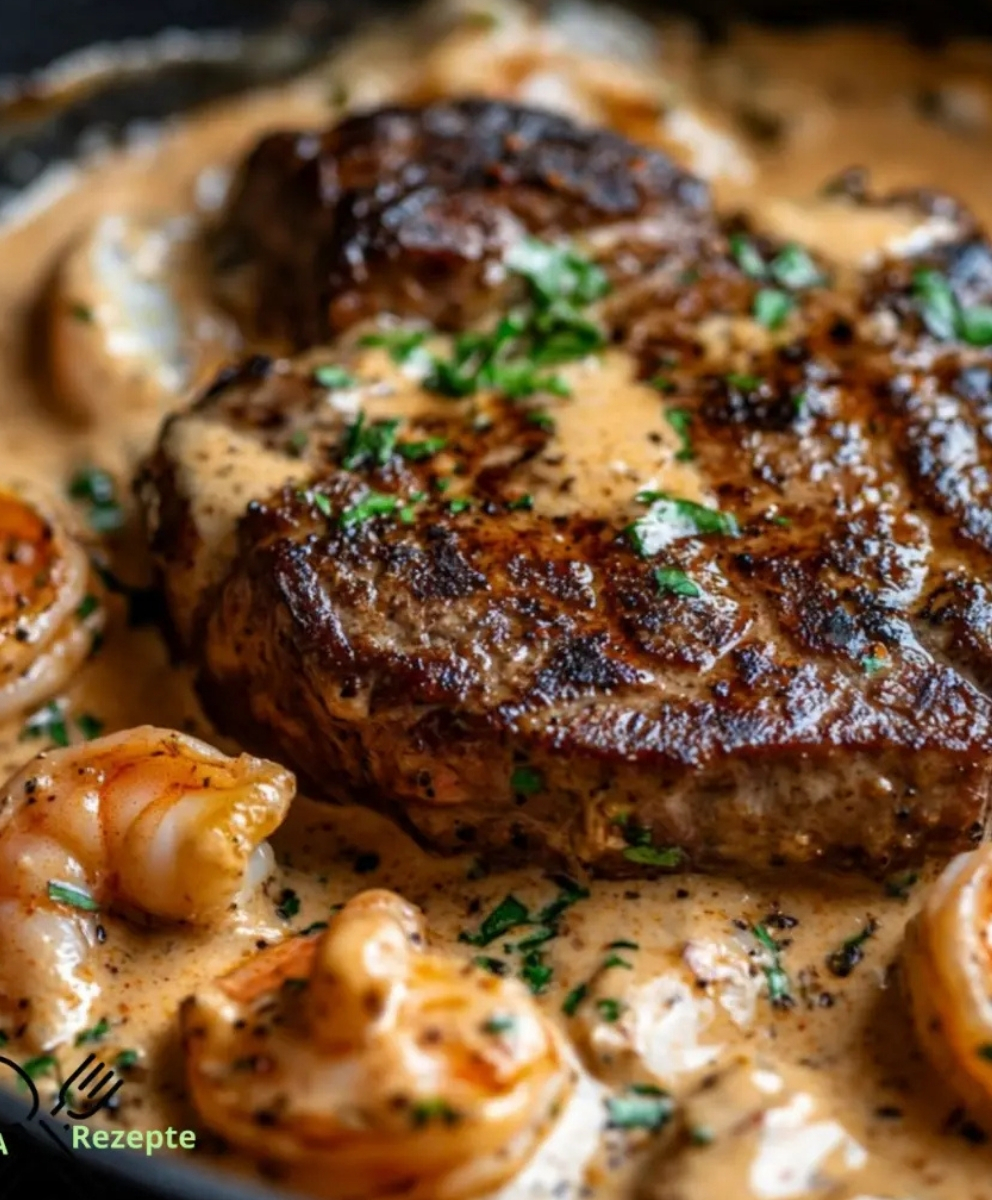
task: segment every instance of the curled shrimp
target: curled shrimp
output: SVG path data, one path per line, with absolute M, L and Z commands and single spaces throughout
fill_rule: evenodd
M 11 1033 L 45 1049 L 61 1043 L 84 1026 L 101 986 L 92 953 L 99 914 L 106 910 L 141 913 L 167 920 L 206 924 L 217 920 L 271 869 L 271 852 L 264 840 L 284 818 L 296 785 L 292 775 L 274 764 L 247 756 L 232 759 L 199 740 L 172 731 L 141 727 L 65 749 L 40 754 L 0 792 L 0 1010 Z
M 94 636 L 103 625 L 103 610 L 94 598 L 90 604 L 91 572 L 86 552 L 63 525 L 26 499 L 7 490 L 0 490 L 0 722 L 34 708 L 59 690 L 90 653 Z
M 954 858 L 927 892 L 921 910 L 908 926 L 903 959 L 905 977 L 915 1028 L 923 1049 L 938 1070 L 965 1101 L 977 1119 L 992 1123 L 992 844 L 986 844 L 974 851 Z
M 427 950 L 421 913 L 393 892 L 374 890 L 356 896 L 321 935 L 295 938 L 263 953 L 185 1001 L 181 1015 L 191 1097 L 206 1124 L 248 1153 L 279 1164 L 296 1183 L 328 1198 L 355 1200 L 394 1191 L 441 1200 L 489 1192 L 518 1172 L 545 1138 L 576 1079 L 563 1041 L 518 981 L 500 979 L 463 960 Z

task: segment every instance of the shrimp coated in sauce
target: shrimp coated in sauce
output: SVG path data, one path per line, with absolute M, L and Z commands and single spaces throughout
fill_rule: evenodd
M 90 654 L 95 634 L 103 627 L 103 611 L 91 589 L 91 571 L 86 552 L 62 524 L 27 499 L 7 490 L 0 489 L 0 722 L 25 714 L 57 692 Z
M 927 892 L 920 911 L 907 928 L 903 960 L 905 977 L 914 1023 L 920 1043 L 933 1064 L 966 1103 L 976 1119 L 992 1124 L 992 844 L 985 844 L 978 849 L 954 858 Z
M 0 792 L 0 1016 L 9 1034 L 46 1049 L 63 1042 L 86 1024 L 91 1006 L 101 990 L 94 949 L 106 910 L 200 924 L 216 922 L 271 869 L 272 855 L 264 839 L 282 823 L 295 789 L 294 776 L 275 764 L 245 755 L 233 759 L 199 740 L 168 730 L 140 727 L 73 747 L 40 754 Z
M 278 1165 L 294 1182 L 324 1196 L 352 1200 L 395 1192 L 441 1200 L 490 1192 L 519 1171 L 548 1134 L 576 1079 L 564 1041 L 518 981 L 500 979 L 456 957 L 427 950 L 421 913 L 396 894 L 375 889 L 353 898 L 320 936 L 304 936 L 279 944 L 186 1000 L 181 1014 L 191 1096 L 206 1124 L 246 1152 Z

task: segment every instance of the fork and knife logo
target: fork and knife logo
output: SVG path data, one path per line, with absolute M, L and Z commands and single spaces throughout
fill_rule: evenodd
M 62 1118 L 69 1118 L 73 1121 L 87 1121 L 103 1108 L 108 1106 L 125 1081 L 90 1052 L 68 1077 L 62 1080 L 55 1103 L 44 1117 L 40 1116 L 41 1101 L 38 1089 L 33 1078 L 18 1062 L 0 1054 L 0 1069 L 10 1069 L 18 1078 L 18 1091 L 26 1090 L 30 1099 L 29 1111 L 15 1120 L 6 1121 L 0 1120 L 0 1143 L 4 1131 L 34 1122 L 64 1154 L 72 1158 L 72 1151 L 56 1130 L 60 1126 L 63 1131 L 69 1131 L 72 1124 Z

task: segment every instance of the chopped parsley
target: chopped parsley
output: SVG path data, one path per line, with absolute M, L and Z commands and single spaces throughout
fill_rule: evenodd
M 523 399 L 543 392 L 566 397 L 571 393 L 566 381 L 548 368 L 582 358 L 604 347 L 607 338 L 602 327 L 583 311 L 608 292 L 608 281 L 602 269 L 567 246 L 552 245 L 533 238 L 524 238 L 509 251 L 505 259 L 508 270 L 527 281 L 528 302 L 502 317 L 491 331 L 463 333 L 454 338 L 448 356 L 431 354 L 424 348 L 425 332 L 398 330 L 371 335 L 361 340 L 363 345 L 384 346 L 398 363 L 409 362 L 415 353 L 424 361 L 426 388 L 448 397 L 461 398 L 489 388 L 513 399 Z
M 747 275 L 755 279 L 762 279 L 766 277 L 767 269 L 763 256 L 758 248 L 750 237 L 743 233 L 738 232 L 731 235 L 729 240 L 731 254 L 740 269 Z
M 410 1115 L 411 1121 L 415 1127 L 422 1127 L 434 1121 L 439 1121 L 447 1125 L 453 1125 L 462 1119 L 461 1114 L 442 1098 L 437 1098 L 414 1102 L 410 1108 Z
M 516 511 L 520 510 L 527 511 L 532 510 L 534 506 L 534 500 L 532 495 L 528 493 L 515 498 L 507 503 L 507 508 L 511 511 Z
M 676 868 L 682 863 L 685 857 L 684 851 L 678 847 L 667 847 L 659 848 L 649 845 L 627 846 L 623 852 L 623 856 L 626 860 L 638 864 L 671 869 Z
M 395 450 L 404 458 L 410 461 L 422 461 L 432 457 L 447 447 L 447 440 L 442 437 L 432 437 L 418 441 L 397 444 Z
M 79 620 L 85 621 L 99 609 L 99 602 L 96 596 L 92 594 L 87 594 L 76 608 L 76 615 Z
M 77 1034 L 75 1040 L 75 1045 L 80 1046 L 86 1044 L 96 1043 L 102 1040 L 110 1031 L 110 1024 L 107 1018 L 104 1017 L 92 1027 L 84 1030 Z
M 397 419 L 385 420 L 367 423 L 364 412 L 360 412 L 355 420 L 347 427 L 341 461 L 342 466 L 349 471 L 367 465 L 384 466 L 389 462 L 395 450 L 397 433 L 400 423 Z
M 864 944 L 877 932 L 878 924 L 874 919 L 869 917 L 864 928 L 858 933 L 846 939 L 837 950 L 830 953 L 826 959 L 827 968 L 836 977 L 847 978 L 864 958 Z
M 553 968 L 545 960 L 545 943 L 559 935 L 558 922 L 563 913 L 572 905 L 589 896 L 588 890 L 563 877 L 560 881 L 560 892 L 555 898 L 534 914 L 513 895 L 509 893 L 483 920 L 476 933 L 462 932 L 458 940 L 475 946 L 484 947 L 513 930 L 522 927 L 530 927 L 535 931 L 518 942 L 515 948 L 521 955 L 519 974 L 535 994 L 540 994 L 546 989 L 553 976 Z M 483 956 L 473 961 L 495 974 L 505 975 L 510 968 L 504 961 Z M 515 950 L 511 944 L 503 947 L 508 954 Z
M 545 991 L 553 975 L 553 968 L 545 962 L 541 951 L 533 951 L 524 957 L 520 972 L 520 976 L 527 984 L 533 994 L 538 995 Z
M 292 888 L 283 888 L 276 903 L 276 914 L 280 919 L 288 921 L 298 915 L 301 905 L 297 894 Z
M 540 792 L 545 787 L 544 778 L 541 772 L 530 766 L 519 766 L 514 769 L 510 778 L 511 790 L 517 794 L 529 796 Z
M 52 1054 L 45 1053 L 34 1057 L 21 1064 L 23 1072 L 32 1079 L 36 1079 L 57 1069 L 58 1065 L 56 1058 Z
M 672 408 L 667 411 L 666 416 L 669 423 L 680 439 L 680 447 L 675 456 L 677 461 L 684 462 L 690 461 L 695 457 L 690 434 L 692 422 L 692 415 L 690 411 L 684 408 Z
M 363 347 L 376 347 L 385 349 L 396 364 L 402 365 L 408 362 L 422 348 L 427 337 L 426 332 L 418 330 L 397 329 L 368 335 L 361 338 L 358 344 Z
M 616 1023 L 620 1018 L 626 1007 L 622 1001 L 614 998 L 600 998 L 595 1001 L 595 1006 L 599 1015 L 604 1022 L 609 1024 Z
M 580 983 L 569 992 L 562 1004 L 562 1011 L 568 1016 L 574 1016 L 580 1006 L 587 997 L 589 990 L 589 985 L 586 983 Z
M 447 506 L 450 513 L 457 515 L 469 509 L 472 503 L 471 499 L 464 497 L 458 497 L 450 500 Z
M 52 701 L 29 717 L 21 733 L 21 739 L 36 738 L 47 738 L 57 747 L 67 747 L 70 743 L 68 727 L 62 707 L 58 702 Z
M 824 276 L 806 250 L 797 243 L 788 243 L 771 262 L 769 269 L 772 278 L 783 287 L 794 290 L 821 286 L 825 281 Z
M 783 288 L 793 291 L 819 286 L 825 282 L 824 276 L 806 250 L 794 241 L 786 244 L 778 254 L 768 263 L 754 241 L 744 233 L 734 233 L 730 239 L 730 248 L 732 256 L 742 271 L 751 278 L 758 280 L 772 280 Z
M 92 307 L 80 301 L 75 301 L 70 304 L 69 309 L 71 314 L 74 319 L 83 323 L 92 323 L 94 320 L 94 313 Z
M 621 969 L 633 970 L 633 965 L 616 953 L 611 953 L 606 957 L 601 965 L 601 970 L 605 971 L 618 968 Z
M 776 288 L 761 288 L 756 292 L 752 312 L 756 321 L 771 331 L 780 329 L 794 308 L 794 300 L 787 292 Z
M 117 1055 L 113 1061 L 114 1067 L 119 1070 L 128 1070 L 134 1067 L 139 1062 L 139 1055 L 137 1050 L 128 1048 L 123 1050 Z
M 730 372 L 725 375 L 725 381 L 727 385 L 740 391 L 751 392 L 759 389 L 763 381 L 760 377 L 750 374 L 735 372 Z
M 309 434 L 304 430 L 297 430 L 290 437 L 288 443 L 289 452 L 296 457 L 302 457 L 306 450 L 309 444 Z
M 548 413 L 543 410 L 533 410 L 528 412 L 526 417 L 527 423 L 535 426 L 546 432 L 553 433 L 556 427 L 555 421 Z
M 670 568 L 656 568 L 653 573 L 660 594 L 697 598 L 702 595 L 702 589 L 681 569 L 668 567 Z
M 606 1100 L 609 1127 L 623 1129 L 641 1129 L 654 1132 L 660 1130 L 672 1116 L 673 1105 L 669 1094 L 654 1085 L 634 1084 L 621 1095 L 610 1097 Z
M 116 485 L 111 475 L 105 470 L 95 467 L 82 467 L 76 471 L 69 481 L 68 492 L 70 498 L 86 507 L 87 520 L 91 528 L 97 533 L 107 533 L 119 530 L 125 523 L 124 511 L 118 501 Z
M 85 911 L 94 912 L 99 911 L 100 905 L 86 889 L 73 884 L 56 881 L 49 881 L 47 887 L 47 895 L 50 900 Z
M 927 330 L 938 340 L 949 340 L 956 337 L 974 346 L 984 347 L 992 345 L 992 306 L 982 305 L 967 307 L 961 304 L 949 280 L 939 271 L 923 267 L 914 272 L 912 289 L 919 313 Z
M 75 722 L 78 729 L 83 738 L 87 740 L 91 740 L 100 736 L 104 728 L 104 722 L 91 714 L 85 713 L 77 717 Z
M 678 385 L 669 377 L 660 375 L 655 377 L 651 380 L 651 385 L 658 390 L 667 394 L 676 391 Z
M 760 923 L 752 926 L 752 932 L 762 950 L 765 951 L 766 960 L 762 968 L 766 977 L 769 999 L 775 1007 L 787 1007 L 793 1003 L 793 999 L 788 975 L 781 963 L 781 946 L 772 936 L 764 924 Z
M 496 1014 L 485 1021 L 482 1026 L 482 1031 L 486 1034 L 492 1036 L 498 1036 L 512 1031 L 516 1026 L 516 1018 L 508 1014 Z
M 485 947 L 514 928 L 532 923 L 529 909 L 512 894 L 508 894 L 483 920 L 477 933 L 462 932 L 458 937 L 461 942 L 476 946 Z
M 908 898 L 910 892 L 919 880 L 919 874 L 915 871 L 907 871 L 889 877 L 884 884 L 886 894 L 891 897 L 904 900 Z
M 626 949 L 635 951 L 640 949 L 640 944 L 630 940 L 620 939 L 609 943 L 607 948 L 613 950 Z
M 352 387 L 358 382 L 351 373 L 339 365 L 333 364 L 317 366 L 313 372 L 313 377 L 317 384 L 330 390 Z
M 502 977 L 508 975 L 510 969 L 508 964 L 503 960 L 491 956 L 482 955 L 473 957 L 473 963 L 481 968 L 498 977 Z
M 739 536 L 739 526 L 733 516 L 705 506 L 658 491 L 641 491 L 636 496 L 637 503 L 649 505 L 648 512 L 627 527 L 626 532 L 637 553 L 643 557 L 653 555 L 674 541 L 692 537 L 719 534 L 732 537 Z
M 342 526 L 349 526 L 362 523 L 371 518 L 382 515 L 390 515 L 402 506 L 400 500 L 396 495 L 372 491 L 368 491 L 362 499 L 343 511 L 339 519 Z

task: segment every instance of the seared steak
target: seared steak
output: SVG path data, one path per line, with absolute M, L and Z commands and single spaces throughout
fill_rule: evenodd
M 169 421 L 140 486 L 174 621 L 218 724 L 302 773 L 317 794 L 382 806 L 433 847 L 515 858 L 532 856 L 618 874 L 715 863 L 857 862 L 879 867 L 967 845 L 984 834 L 992 773 L 992 556 L 992 320 L 992 252 L 963 212 L 934 196 L 891 197 L 935 231 L 912 258 L 890 258 L 854 279 L 712 214 L 702 187 L 655 153 L 528 109 L 474 102 L 357 117 L 318 139 L 265 142 L 248 163 L 224 227 L 262 286 L 255 310 L 302 346 L 380 309 L 454 326 L 494 309 L 489 325 L 448 347 L 409 332 L 379 335 L 387 348 L 363 350 L 353 337 L 290 361 L 256 358 L 225 373 L 195 407 Z M 613 290 L 576 256 L 519 241 L 525 232 L 555 243 L 566 233 L 607 267 Z M 609 333 L 601 366 L 584 356 L 591 326 Z M 832 203 L 879 203 L 853 194 Z

